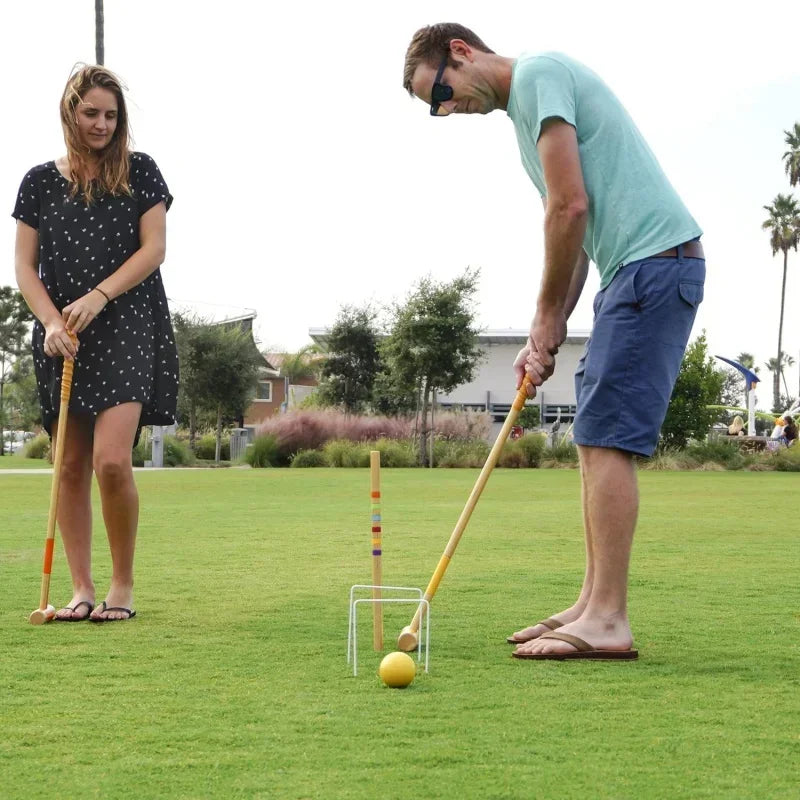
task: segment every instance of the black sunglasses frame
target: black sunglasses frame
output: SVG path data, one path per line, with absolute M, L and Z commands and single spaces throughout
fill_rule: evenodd
M 437 114 L 441 103 L 451 100 L 453 96 L 453 88 L 440 82 L 443 73 L 448 61 L 448 53 L 443 58 L 439 66 L 431 91 L 431 98 L 430 115 L 435 116 L 445 116 Z

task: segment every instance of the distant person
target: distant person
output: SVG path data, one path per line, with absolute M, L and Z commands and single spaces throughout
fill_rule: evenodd
M 573 438 L 579 449 L 583 487 L 587 564 L 583 585 L 573 605 L 509 636 L 519 658 L 636 658 L 627 609 L 628 566 L 638 510 L 638 490 L 633 455 L 652 455 L 703 291 L 706 264 L 699 240 L 702 232 L 667 179 L 646 142 L 617 98 L 595 73 L 574 59 L 559 53 L 526 54 L 515 59 L 496 55 L 473 31 L 453 22 L 418 29 L 407 50 L 404 68 L 404 88 L 428 104 L 434 117 L 504 110 L 513 122 L 523 164 L 545 203 L 545 246 L 543 274 L 528 342 L 514 363 L 518 387 L 528 374 L 531 398 L 554 370 L 556 355 L 567 334 L 567 320 L 581 295 L 590 258 L 600 271 L 600 291 L 594 302 L 595 318 L 591 339 L 576 372 L 577 411 Z M 453 203 L 446 175 L 432 175 L 424 192 L 425 203 Z M 476 195 L 468 197 L 469 226 L 481 224 L 475 203 L 502 204 L 505 198 Z M 459 231 L 440 231 L 442 237 L 457 236 Z
M 118 621 L 133 618 L 133 566 L 139 507 L 130 454 L 143 424 L 168 425 L 175 419 L 178 378 L 177 352 L 159 267 L 165 256 L 167 210 L 173 200 L 155 162 L 147 154 L 130 151 L 128 119 L 122 86 L 115 75 L 100 65 L 79 68 L 67 82 L 59 107 L 67 154 L 30 169 L 22 181 L 13 215 L 17 219 L 15 271 L 19 287 L 35 317 L 32 344 L 43 426 L 55 439 L 63 359 L 75 359 L 57 517 L 72 578 L 73 594 L 68 604 L 57 612 L 56 621 Z M 91 484 L 93 471 L 97 477 L 112 560 L 112 577 L 105 599 L 97 608 L 91 565 Z M 69 333 L 77 334 L 79 345 L 72 343 Z
M 798 427 L 794 419 L 791 415 L 788 415 L 784 418 L 786 422 L 783 428 L 783 432 L 781 438 L 787 447 L 791 446 L 798 440 Z
M 740 436 L 744 435 L 744 423 L 742 417 L 738 415 L 735 415 L 732 422 L 728 427 L 728 435 L 733 436 Z

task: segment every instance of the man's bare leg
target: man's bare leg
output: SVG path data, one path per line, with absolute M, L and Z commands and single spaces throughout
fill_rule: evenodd
M 593 579 L 588 602 L 578 618 L 560 628 L 559 632 L 576 636 L 598 649 L 627 650 L 632 646 L 632 637 L 627 614 L 627 591 L 629 562 L 638 511 L 638 492 L 635 468 L 631 454 L 616 449 L 579 446 L 585 491 L 583 496 L 590 535 L 593 566 Z M 537 639 L 516 647 L 519 653 L 573 653 L 576 649 L 567 642 Z
M 581 615 L 587 604 L 591 593 L 594 571 L 592 549 L 591 525 L 588 515 L 588 505 L 586 497 L 587 489 L 583 460 L 580 465 L 582 483 L 581 488 L 583 518 L 585 534 L 586 560 L 585 576 L 579 596 L 574 604 L 566 609 L 549 617 L 564 625 L 574 621 Z M 520 643 L 531 641 L 552 629 L 548 626 L 538 623 L 513 633 L 512 637 Z

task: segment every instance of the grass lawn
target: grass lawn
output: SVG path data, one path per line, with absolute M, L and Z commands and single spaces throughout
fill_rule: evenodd
M 492 476 L 432 606 L 431 670 L 405 690 L 384 689 L 375 674 L 380 656 L 371 650 L 370 612 L 362 613 L 358 678 L 345 662 L 349 585 L 370 582 L 369 470 L 189 470 L 136 474 L 143 503 L 137 559 L 137 619 L 128 623 L 28 626 L 27 615 L 37 604 L 50 477 L 0 475 L 0 730 L 0 794 L 5 798 L 519 798 L 762 798 L 797 796 L 800 759 L 800 651 L 798 477 L 793 473 L 641 472 L 642 507 L 632 569 L 631 610 L 639 662 L 525 662 L 511 659 L 506 634 L 571 604 L 582 576 L 578 473 L 573 470 L 499 470 Z M 425 587 L 477 475 L 476 470 L 383 470 L 384 583 Z M 97 592 L 107 586 L 109 562 L 95 496 Z M 57 546 L 51 600 L 62 604 L 71 594 L 61 545 Z M 387 645 L 412 614 L 409 606 L 386 608 Z
M 4 470 L 33 469 L 51 469 L 52 465 L 47 459 L 40 459 L 26 458 L 18 454 L 6 454 L 0 457 L 0 471 Z

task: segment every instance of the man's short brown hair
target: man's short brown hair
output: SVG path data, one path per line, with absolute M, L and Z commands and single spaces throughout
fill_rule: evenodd
M 494 53 L 476 34 L 469 29 L 457 23 L 440 23 L 423 27 L 415 33 L 407 50 L 404 68 L 404 87 L 413 97 L 412 81 L 418 66 L 423 63 L 433 66 L 438 64 L 449 51 L 450 42 L 454 39 L 460 39 L 477 50 L 488 53 Z M 456 66 L 451 61 L 450 66 Z

